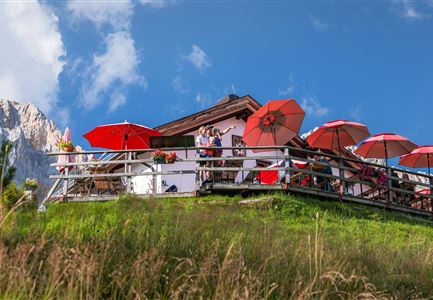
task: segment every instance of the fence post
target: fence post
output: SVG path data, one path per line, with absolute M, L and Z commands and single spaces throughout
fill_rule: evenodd
M 392 189 L 391 191 L 392 185 L 391 172 L 391 168 L 388 166 L 386 166 L 386 171 L 388 183 L 388 194 L 387 201 L 387 205 L 388 207 L 390 202 L 391 204 L 392 200 Z
M 63 183 L 63 192 L 62 190 L 63 201 L 66 201 L 67 196 L 68 192 L 68 183 L 69 181 L 67 177 L 65 177 Z M 64 175 L 67 176 L 69 175 L 69 166 L 65 166 L 64 171 Z
M 433 216 L 433 189 L 431 186 L 433 182 L 432 177 L 429 171 L 428 178 L 430 180 L 428 180 L 430 187 L 429 186 L 430 194 L 428 195 L 429 197 L 430 202 L 430 206 L 432 213 Z
M 128 162 L 126 164 L 125 172 L 130 174 L 132 172 L 132 168 L 130 160 L 131 162 L 132 158 L 132 152 L 128 151 L 127 154 L 127 160 Z M 131 192 L 131 176 L 127 176 L 126 179 L 126 192 L 129 193 Z
M 346 181 L 343 179 L 345 179 L 344 168 L 343 170 L 344 164 L 343 160 L 340 156 L 339 163 L 339 169 L 340 185 L 342 189 L 342 193 L 340 194 L 346 194 Z
M 287 185 L 290 185 L 291 180 L 290 163 L 290 158 L 289 147 L 287 147 L 284 149 L 285 167 L 285 181 Z
M 199 170 L 200 166 L 200 162 L 196 160 L 198 159 L 196 158 L 200 158 L 199 154 L 197 153 L 195 154 L 196 162 L 195 160 L 196 165 L 195 174 L 195 193 L 197 197 L 199 194 L 201 183 L 200 184 L 201 177 L 201 173 L 204 171 Z

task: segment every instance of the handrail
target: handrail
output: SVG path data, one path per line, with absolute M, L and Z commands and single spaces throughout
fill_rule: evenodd
M 345 194 L 351 188 L 354 197 L 365 199 L 371 199 L 385 196 L 387 205 L 392 203 L 394 193 L 406 195 L 424 205 L 423 199 L 429 199 L 433 204 L 433 195 L 421 195 L 415 190 L 407 190 L 398 186 L 394 186 L 394 182 L 411 184 L 418 189 L 421 187 L 433 191 L 432 176 L 421 172 L 416 172 L 395 167 L 382 165 L 348 157 L 342 157 L 321 151 L 316 151 L 287 146 L 260 146 L 256 147 L 244 146 L 234 147 L 182 147 L 160 148 L 164 151 L 176 151 L 185 152 L 186 156 L 178 159 L 177 163 L 191 163 L 182 169 L 167 170 L 150 167 L 149 172 L 133 172 L 131 165 L 136 164 L 144 164 L 151 167 L 155 162 L 150 158 L 139 157 L 144 154 L 152 152 L 156 149 L 103 150 L 76 152 L 61 152 L 49 153 L 50 157 L 61 156 L 73 156 L 104 153 L 111 157 L 106 160 L 88 161 L 54 162 L 50 163 L 50 167 L 61 167 L 64 171 L 59 174 L 48 176 L 52 179 L 56 179 L 57 186 L 59 181 L 63 180 L 63 189 L 60 193 L 63 197 L 67 196 L 71 181 L 78 179 L 84 179 L 90 183 L 98 178 L 125 178 L 121 179 L 127 187 L 131 184 L 131 178 L 137 176 L 173 176 L 187 174 L 196 174 L 195 178 L 197 190 L 202 186 L 201 172 L 209 172 L 213 174 L 220 172 L 242 172 L 242 181 L 249 172 L 272 171 L 283 172 L 286 179 L 301 174 L 317 178 L 324 178 L 328 182 L 332 182 L 340 191 L 333 191 L 333 197 L 338 196 L 343 190 Z M 223 157 L 214 157 L 204 158 L 197 155 L 197 151 L 202 149 L 235 150 L 261 150 L 269 153 L 251 155 L 246 152 L 246 156 Z M 362 178 L 360 172 L 365 165 L 377 169 L 385 170 L 385 181 L 381 186 L 373 177 L 370 179 Z M 289 161 L 300 161 L 311 164 L 329 166 L 333 171 L 332 175 L 308 168 L 299 168 L 294 164 L 290 166 Z M 252 160 L 266 160 L 270 162 L 283 162 L 283 164 L 272 167 L 244 167 L 243 162 Z M 243 163 L 239 167 L 223 166 L 217 166 L 216 162 L 221 161 L 238 161 Z M 415 180 L 402 178 L 395 176 L 394 172 L 417 176 Z M 317 190 L 317 187 L 306 186 L 305 192 Z M 310 158 L 314 155 L 318 155 L 326 160 L 321 161 Z M 101 173 L 93 173 L 88 171 L 100 169 Z M 195 151 L 194 155 L 187 154 L 191 151 Z M 291 182 L 288 182 L 288 188 L 291 189 Z M 293 186 L 296 190 L 300 186 Z M 278 184 L 282 183 L 279 178 Z

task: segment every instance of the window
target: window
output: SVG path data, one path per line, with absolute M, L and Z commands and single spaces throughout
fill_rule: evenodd
M 235 147 L 245 147 L 246 145 L 243 141 L 241 136 L 233 135 L 232 136 L 232 146 Z M 233 149 L 233 156 L 236 157 L 245 157 L 246 155 L 246 149 Z

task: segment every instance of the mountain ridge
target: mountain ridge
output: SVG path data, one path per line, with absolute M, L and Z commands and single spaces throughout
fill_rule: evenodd
M 21 183 L 27 178 L 36 178 L 41 184 L 41 189 L 45 189 L 50 185 L 49 175 L 54 173 L 54 169 L 50 168 L 49 164 L 54 160 L 46 154 L 54 150 L 57 139 L 61 136 L 61 132 L 54 122 L 47 117 L 35 104 L 29 103 L 22 103 L 12 100 L 4 99 L 0 99 L 0 141 L 7 139 L 11 141 L 14 145 L 10 155 L 10 161 L 17 169 L 15 179 L 17 183 Z

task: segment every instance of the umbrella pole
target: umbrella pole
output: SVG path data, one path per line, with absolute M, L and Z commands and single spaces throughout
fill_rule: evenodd
M 337 136 L 338 147 L 339 157 L 339 170 L 340 184 L 342 188 L 341 194 L 345 193 L 346 189 L 345 184 L 346 183 L 344 179 L 344 172 L 343 168 L 344 164 L 342 158 L 341 148 L 339 136 L 339 132 L 338 128 L 335 128 Z
M 275 129 L 272 122 L 271 124 L 270 124 L 270 125 L 274 141 L 274 143 L 275 147 L 277 146 L 276 139 Z M 278 169 L 280 166 L 278 162 L 279 160 L 278 154 L 278 150 L 279 149 L 275 148 L 276 160 Z M 280 176 L 280 171 L 278 171 L 277 174 L 278 174 L 277 183 L 281 183 L 280 177 L 279 174 Z
M 389 204 L 392 200 L 391 181 L 392 183 L 390 176 L 391 178 L 391 173 L 390 169 L 388 165 L 388 154 L 386 141 L 384 141 L 385 151 L 385 157 L 386 169 L 388 188 L 388 192 L 387 205 L 389 205 Z
M 428 173 L 429 185 L 433 185 L 432 184 L 432 179 L 430 171 L 430 166 L 429 153 L 427 153 L 428 167 Z M 430 186 L 430 196 L 433 196 L 433 188 Z M 430 199 L 431 203 L 433 200 L 431 197 Z
M 430 168 L 429 153 L 427 153 L 428 167 L 428 171 L 429 179 L 431 175 Z
M 129 165 L 128 161 L 131 159 L 130 156 L 130 152 L 125 152 L 125 161 L 126 161 L 124 165 L 125 169 L 125 174 L 129 173 Z M 126 189 L 126 193 L 130 193 L 131 189 L 131 181 L 129 176 L 125 176 Z M 125 145 L 124 149 L 127 150 L 128 150 L 128 136 L 126 133 L 124 136 Z

